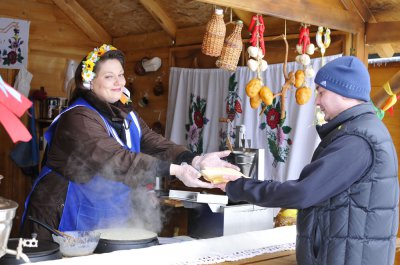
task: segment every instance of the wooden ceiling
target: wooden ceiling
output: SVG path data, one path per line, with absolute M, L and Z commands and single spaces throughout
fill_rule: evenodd
M 400 0 L 304 0 L 300 1 L 284 0 L 201 0 L 197 1 L 191 0 L 98 0 L 94 1 L 80 0 L 53 0 L 92 40 L 100 42 L 115 42 L 121 40 L 130 40 L 139 39 L 146 35 L 148 39 L 162 35 L 168 40 L 159 43 L 159 47 L 185 44 L 177 39 L 197 34 L 203 29 L 210 18 L 215 7 L 222 7 L 225 11 L 225 21 L 229 22 L 232 9 L 232 20 L 241 19 L 248 25 L 252 15 L 256 13 L 263 14 L 266 25 L 265 36 L 281 35 L 284 31 L 284 21 L 287 20 L 287 34 L 297 34 L 301 22 L 317 26 L 326 26 L 336 30 L 361 34 L 365 39 L 369 54 L 378 54 L 384 57 L 391 56 L 395 53 L 400 53 Z

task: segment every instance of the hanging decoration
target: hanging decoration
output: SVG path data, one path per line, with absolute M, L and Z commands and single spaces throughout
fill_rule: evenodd
M 243 27 L 243 23 L 240 19 L 239 21 L 235 22 L 235 27 L 232 33 L 225 39 L 220 56 L 216 62 L 216 66 L 223 69 L 230 71 L 235 71 L 243 48 L 243 44 L 241 36 L 241 32 Z M 229 22 L 232 23 L 234 22 Z
M 190 96 L 189 119 L 189 123 L 185 125 L 186 132 L 186 138 L 188 145 L 189 149 L 193 152 L 197 154 L 203 154 L 203 131 L 204 127 L 208 122 L 210 120 L 206 118 L 205 115 L 207 103 L 206 99 L 202 99 L 198 96 L 191 94 Z
M 384 112 L 389 111 L 389 113 L 393 114 L 394 112 L 393 106 L 396 104 L 398 99 L 400 99 L 400 94 L 398 95 L 397 95 L 393 93 L 391 88 L 389 82 L 386 82 L 383 86 L 386 92 L 389 96 L 383 105 L 382 104 L 381 110 Z
M 315 45 L 311 43 L 309 35 L 310 35 L 308 25 L 302 23 L 300 28 L 299 39 L 298 43 L 296 46 L 296 50 L 299 54 L 296 58 L 296 62 L 297 62 L 302 65 L 303 70 L 306 77 L 310 78 L 314 77 L 315 73 L 313 69 L 310 65 L 310 55 L 313 55 L 315 51 Z M 295 87 L 299 88 L 298 86 Z
M 3 126 L 11 138 L 11 140 L 15 143 L 19 141 L 26 142 L 30 141 L 32 137 L 28 130 L 24 125 L 19 119 L 31 106 L 32 102 L 4 81 L 0 75 L 0 122 Z
M 241 99 L 238 93 L 237 92 L 237 83 L 235 79 L 236 74 L 234 72 L 229 79 L 228 95 L 225 100 L 226 102 L 226 110 L 227 118 L 231 121 L 233 121 L 236 117 L 237 116 L 242 113 Z
M 238 90 L 236 78 L 236 73 L 233 73 L 229 79 L 228 94 L 225 99 L 226 103 L 226 110 L 227 118 L 219 118 L 219 122 L 225 123 L 228 125 L 225 131 L 222 127 L 219 132 L 220 142 L 220 147 L 223 151 L 226 146 L 229 150 L 234 151 L 231 142 L 231 138 L 235 139 L 235 134 L 232 123 L 236 117 L 243 113 L 242 106 L 242 101 L 239 95 Z
M 289 89 L 293 86 L 297 87 L 296 94 L 296 100 L 297 104 L 302 105 L 307 103 L 311 97 L 312 93 L 311 89 L 305 85 L 305 75 L 304 71 L 300 70 L 296 71 L 296 73 L 292 72 L 287 73 L 287 68 L 288 52 L 289 48 L 288 43 L 286 37 L 286 21 L 285 24 L 285 34 L 282 35 L 286 47 L 285 58 L 283 69 L 284 79 L 285 77 L 285 82 L 282 87 L 281 92 L 274 95 L 268 87 L 263 85 L 262 79 L 259 74 L 256 78 L 250 80 L 246 86 L 246 94 L 250 99 L 250 106 L 256 110 L 262 103 L 264 105 L 260 114 L 261 116 L 266 110 L 273 102 L 274 98 L 281 96 L 280 105 L 280 120 L 284 121 L 286 114 L 285 101 L 286 103 L 286 94 Z
M 322 66 L 325 64 L 324 57 L 326 50 L 330 45 L 331 41 L 330 34 L 331 32 L 329 28 L 325 28 L 325 33 L 324 31 L 324 27 L 320 26 L 319 25 L 318 30 L 316 36 L 316 40 L 317 46 L 318 46 L 321 53 L 322 62 Z
M 22 20 L 7 18 L 0 18 L 0 67 L 3 68 L 16 69 L 20 69 L 23 67 L 27 68 L 28 49 L 29 33 L 29 28 L 30 22 Z
M 206 32 L 203 39 L 202 46 L 202 50 L 203 54 L 211 56 L 216 57 L 220 56 L 223 47 L 226 31 L 225 24 L 223 18 L 223 9 L 216 9 L 211 19 L 207 24 L 206 28 Z
M 251 45 L 247 50 L 250 58 L 247 62 L 249 69 L 253 71 L 257 71 L 259 80 L 261 75 L 259 71 L 264 72 L 268 67 L 267 61 L 263 59 L 265 55 L 265 46 L 263 38 L 264 33 L 265 29 L 264 21 L 262 15 L 257 14 L 252 17 L 251 23 L 249 26 L 249 30 L 251 33 L 251 38 L 249 41 Z

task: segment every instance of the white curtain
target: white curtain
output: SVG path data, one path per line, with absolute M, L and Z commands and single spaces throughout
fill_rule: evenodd
M 295 97 L 295 89 L 290 89 L 286 95 L 286 118 L 283 124 L 277 126 L 273 124 L 274 116 L 274 109 L 280 104 L 276 104 L 260 116 L 261 107 L 255 110 L 250 107 L 250 100 L 246 95 L 245 88 L 249 80 L 256 77 L 256 73 L 250 71 L 248 67 L 237 67 L 234 80 L 238 84 L 229 92 L 230 77 L 233 73 L 219 69 L 195 69 L 171 68 L 169 82 L 169 96 L 166 131 L 166 137 L 176 143 L 188 146 L 193 151 L 203 153 L 218 151 L 221 145 L 225 145 L 225 132 L 232 133 L 228 128 L 227 124 L 219 122 L 219 117 L 227 117 L 227 97 L 234 95 L 234 104 L 230 104 L 230 108 L 239 102 L 242 112 L 237 108 L 232 123 L 233 127 L 240 125 L 246 125 L 245 139 L 251 139 L 251 148 L 265 149 L 265 179 L 272 179 L 282 181 L 298 178 L 302 169 L 310 160 L 313 152 L 319 141 L 315 128 L 315 85 L 312 77 L 306 81 L 312 92 L 312 97 L 306 105 L 297 105 Z M 270 66 L 262 75 L 265 84 L 271 89 L 274 94 L 279 93 L 284 82 L 283 70 L 283 64 L 275 64 Z M 321 58 L 311 60 L 312 68 L 317 72 L 321 66 Z M 302 68 L 298 63 L 292 62 L 287 65 L 288 72 Z M 326 63 L 342 55 L 324 57 Z M 266 114 L 270 115 L 268 123 Z M 232 90 L 238 95 L 232 94 Z M 234 139 L 230 138 L 233 144 Z

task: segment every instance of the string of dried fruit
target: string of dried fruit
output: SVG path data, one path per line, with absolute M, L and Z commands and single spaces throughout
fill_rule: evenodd
M 252 108 L 257 109 L 263 101 L 265 105 L 262 109 L 259 115 L 262 115 L 268 106 L 272 104 L 274 98 L 280 96 L 281 96 L 281 114 L 280 118 L 281 120 L 285 119 L 286 115 L 285 107 L 286 101 L 286 95 L 288 90 L 293 86 L 297 88 L 296 93 L 296 102 L 300 105 L 307 103 L 311 97 L 312 93 L 311 89 L 305 85 L 306 73 L 302 70 L 297 70 L 296 73 L 292 72 L 287 73 L 287 66 L 289 47 L 285 34 L 283 34 L 282 37 L 285 43 L 285 58 L 283 66 L 283 71 L 285 82 L 282 87 L 280 93 L 274 94 L 272 92 L 268 87 L 264 85 L 261 78 L 255 78 L 249 81 L 249 82 L 246 86 L 246 93 L 250 100 L 250 104 Z
M 286 97 L 286 93 L 291 87 L 291 86 L 295 84 L 295 74 L 292 72 L 287 73 L 287 69 L 288 51 L 289 49 L 287 40 L 286 39 L 286 35 L 283 35 L 283 39 L 285 43 L 286 52 L 285 53 L 285 59 L 283 69 L 284 76 L 285 78 L 285 82 L 283 86 L 282 85 L 281 96 L 281 120 L 285 119 L 286 115 L 285 106 Z
M 249 41 L 250 45 L 247 50 L 250 58 L 247 62 L 247 64 L 251 71 L 257 71 L 257 77 L 261 80 L 261 75 L 260 71 L 264 71 L 267 69 L 268 65 L 267 61 L 263 59 L 265 55 L 265 46 L 263 38 L 265 28 L 263 19 L 262 15 L 257 14 L 252 17 L 251 23 L 249 27 L 249 31 L 251 32 L 251 38 Z
M 329 47 L 331 42 L 330 33 L 331 33 L 329 28 L 326 28 L 325 33 L 324 32 L 324 28 L 321 26 L 319 26 L 318 29 L 316 36 L 316 42 L 318 46 L 323 57 L 325 53 L 327 48 Z M 322 40 L 322 36 L 324 36 L 324 40 Z

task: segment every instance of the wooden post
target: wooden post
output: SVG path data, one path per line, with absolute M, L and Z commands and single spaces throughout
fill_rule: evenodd
M 368 52 L 365 45 L 366 45 L 365 30 L 365 26 L 357 33 L 353 34 L 353 43 L 354 53 L 350 55 L 353 55 L 357 57 L 362 61 L 363 61 L 367 68 L 368 66 Z

